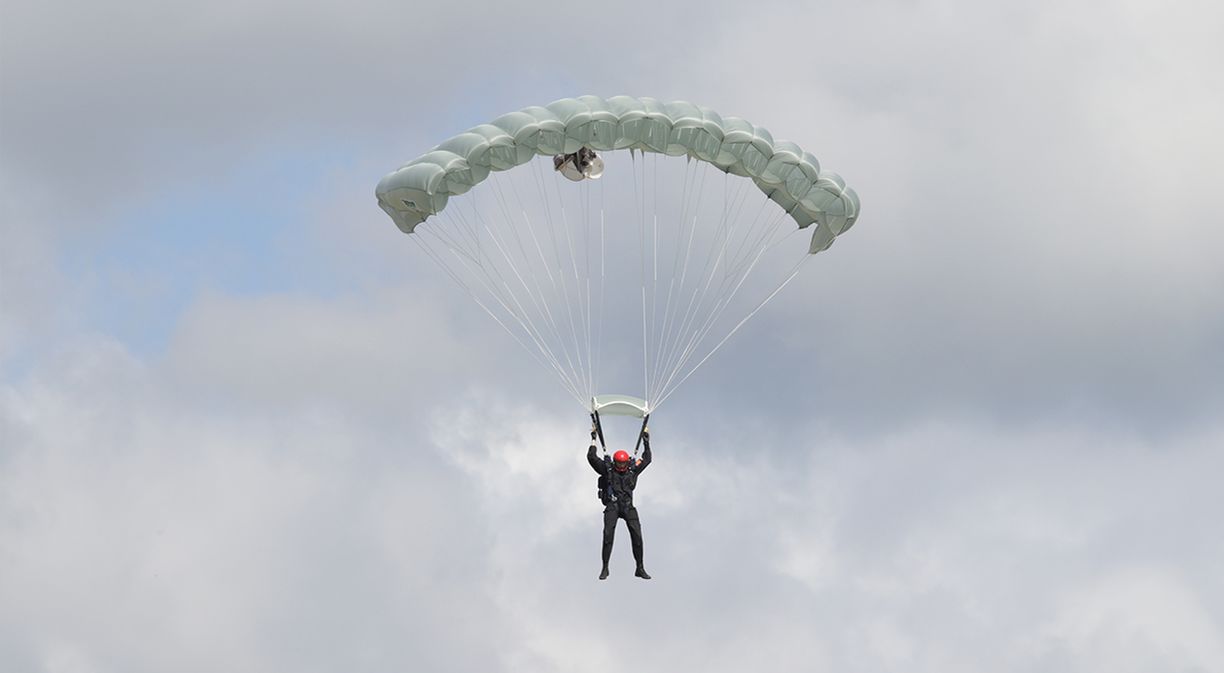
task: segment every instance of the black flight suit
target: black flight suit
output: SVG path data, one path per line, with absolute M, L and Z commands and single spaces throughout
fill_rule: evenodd
M 600 497 L 605 506 L 604 516 L 602 554 L 603 566 L 607 567 L 613 546 L 615 530 L 618 518 L 625 519 L 630 535 L 633 554 L 639 570 L 643 568 L 643 547 L 640 523 L 638 513 L 633 504 L 633 493 L 637 478 L 651 463 L 652 456 L 649 438 L 643 437 L 644 449 L 640 463 L 635 465 L 631 459 L 629 470 L 623 473 L 607 466 L 604 460 L 597 456 L 597 450 L 594 444 L 590 446 L 587 457 L 590 465 L 600 476 L 610 479 L 611 489 L 616 501 L 610 500 L 607 488 L 601 488 Z

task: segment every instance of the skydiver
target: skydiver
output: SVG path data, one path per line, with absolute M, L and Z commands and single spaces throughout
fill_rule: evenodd
M 651 463 L 652 457 L 648 428 L 643 427 L 641 435 L 644 448 L 641 460 L 633 461 L 625 450 L 616 451 L 610 461 L 605 457 L 601 460 L 597 455 L 596 430 L 592 429 L 587 458 L 590 465 L 599 475 L 599 494 L 601 502 L 605 505 L 602 548 L 602 568 L 599 580 L 605 580 L 609 574 L 608 564 L 612 551 L 617 520 L 624 519 L 630 534 L 632 550 L 636 563 L 635 576 L 647 580 L 652 579 L 643 566 L 643 547 L 639 515 L 633 504 L 633 494 L 638 477 Z

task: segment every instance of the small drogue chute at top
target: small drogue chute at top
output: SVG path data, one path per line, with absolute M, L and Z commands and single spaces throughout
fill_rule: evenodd
M 823 170 L 815 156 L 747 121 L 682 101 L 664 103 L 651 98 L 581 96 L 513 112 L 459 134 L 382 178 L 375 193 L 382 210 L 478 305 L 535 358 L 591 416 L 598 430 L 600 413 L 647 418 L 797 274 L 808 259 L 827 248 L 856 222 L 860 200 L 836 173 Z

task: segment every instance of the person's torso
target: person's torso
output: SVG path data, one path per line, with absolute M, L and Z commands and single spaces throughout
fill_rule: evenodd
M 618 505 L 625 506 L 632 506 L 632 502 L 633 492 L 636 486 L 637 473 L 633 470 L 629 470 L 625 472 L 618 472 L 614 469 L 609 471 L 605 478 L 608 480 L 606 483 L 615 497 Z

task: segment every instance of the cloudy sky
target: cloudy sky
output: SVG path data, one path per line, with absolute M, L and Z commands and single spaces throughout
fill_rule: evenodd
M 1224 670 L 1224 492 L 1224 234 L 1219 217 L 1224 9 L 1207 0 L 991 4 L 966 0 L 835 3 L 722 2 L 346 3 L 2 0 L 0 23 L 0 667 L 9 672 L 450 671 L 1212 672 Z M 383 174 L 458 131 L 521 107 L 588 93 L 690 100 L 755 122 L 808 148 L 861 193 L 861 221 L 728 343 L 652 420 L 657 460 L 638 490 L 652 582 L 635 581 L 623 527 L 608 582 L 596 582 L 601 515 L 584 457 L 587 425 L 581 410 L 443 277 L 374 204 L 373 187 Z

